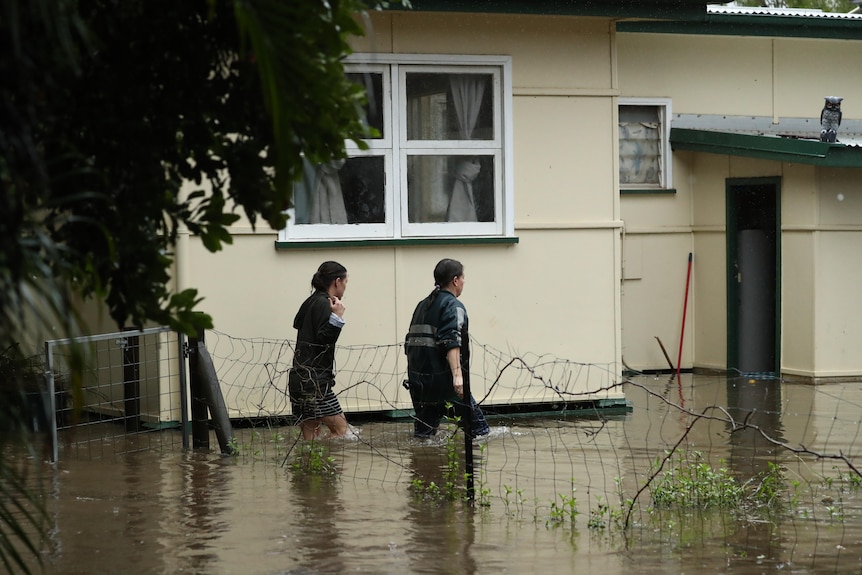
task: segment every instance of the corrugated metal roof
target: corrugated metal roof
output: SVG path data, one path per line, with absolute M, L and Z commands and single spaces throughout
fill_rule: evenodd
M 591 16 L 621 18 L 655 18 L 687 21 L 703 19 L 706 15 L 705 8 L 706 4 L 716 0 L 411 0 L 411 12 L 436 12 L 553 15 Z M 387 10 L 406 10 L 402 3 L 388 3 Z
M 616 26 L 618 32 L 740 36 L 752 36 L 781 38 L 786 37 L 853 40 L 862 40 L 862 13 L 837 13 L 806 9 L 768 8 L 708 5 L 701 21 L 628 20 L 618 22 Z
M 823 19 L 850 20 L 862 20 L 862 13 L 846 13 L 828 12 L 818 9 L 784 8 L 764 7 L 750 7 L 719 5 L 707 5 L 707 14 L 723 15 L 760 16 L 782 17 L 806 19 L 812 18 Z

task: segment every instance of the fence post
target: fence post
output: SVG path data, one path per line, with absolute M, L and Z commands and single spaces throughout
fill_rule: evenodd
M 140 340 L 138 335 L 127 337 L 123 347 L 124 391 L 124 419 L 126 432 L 137 432 L 141 430 L 140 421 Z
M 467 499 L 472 503 L 475 497 L 474 476 L 474 462 L 472 428 L 474 410 L 473 406 L 470 382 L 470 351 L 468 330 L 465 328 L 462 333 L 462 341 L 467 343 L 462 348 L 461 353 L 465 355 L 462 365 L 466 365 L 468 369 L 462 369 L 463 386 L 462 391 L 462 400 L 467 406 L 467 414 L 466 421 L 462 421 L 465 440 L 465 461 L 466 491 Z
M 187 360 L 191 354 L 191 349 L 186 342 L 186 336 L 181 332 L 177 332 L 179 374 L 180 384 L 180 407 L 181 413 L 180 420 L 183 450 L 189 448 L 189 395 L 186 358 Z
M 46 361 L 45 362 L 46 369 L 45 374 L 47 383 L 48 399 L 48 405 L 46 407 L 50 415 L 48 419 L 50 427 L 51 453 L 51 463 L 57 463 L 59 450 L 58 439 L 57 406 L 55 394 L 54 362 L 53 353 L 53 345 L 49 340 L 44 343 Z
M 190 338 L 190 356 L 189 360 L 190 370 L 190 390 L 192 441 L 193 448 L 209 449 L 210 445 L 209 438 L 208 407 L 205 401 L 202 378 L 200 376 L 200 355 L 197 350 L 204 344 L 204 333 L 202 329 L 195 338 Z

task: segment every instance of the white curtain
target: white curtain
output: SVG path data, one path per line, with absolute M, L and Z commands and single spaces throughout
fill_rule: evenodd
M 345 163 L 343 159 L 319 165 L 316 172 L 310 220 L 311 224 L 348 224 L 347 216 L 338 173 Z
M 466 159 L 459 162 L 455 172 L 455 179 L 452 193 L 447 211 L 447 220 L 451 222 L 458 221 L 477 221 L 477 213 L 474 198 L 472 182 L 480 172 L 480 165 L 478 159 Z
M 486 75 L 452 74 L 450 78 L 450 86 L 453 97 L 455 109 L 459 124 L 460 139 L 470 140 L 475 127 L 484 96 Z M 477 216 L 474 199 L 472 183 L 480 171 L 478 160 L 472 159 L 459 162 L 455 175 L 455 180 L 447 212 L 447 221 L 477 221 Z
M 487 77 L 483 75 L 461 74 L 452 74 L 450 78 L 450 86 L 453 96 L 456 113 L 459 122 L 461 139 L 470 140 L 475 127 L 485 91 L 485 81 Z

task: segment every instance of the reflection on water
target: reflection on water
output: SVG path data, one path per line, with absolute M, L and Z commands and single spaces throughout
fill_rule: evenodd
M 728 427 L 731 448 L 729 460 L 732 468 L 742 481 L 747 481 L 766 470 L 769 462 L 777 464 L 781 455 L 774 442 L 784 442 L 783 427 L 781 419 L 781 384 L 776 380 L 743 378 L 729 378 L 727 382 L 727 410 L 736 422 L 751 425 L 735 429 Z
M 445 483 L 446 441 L 414 441 L 410 422 L 359 422 L 359 440 L 322 442 L 339 471 L 334 479 L 298 473 L 282 463 L 297 435 L 292 427 L 269 432 L 241 429 L 242 456 L 228 459 L 209 452 L 149 451 L 91 460 L 62 457 L 56 467 L 34 462 L 47 496 L 51 526 L 44 547 L 45 573 L 337 574 L 355 572 L 386 574 L 570 573 L 597 572 L 604 574 L 713 572 L 755 574 L 780 570 L 795 574 L 859 572 L 862 561 L 862 505 L 840 459 L 802 457 L 773 443 L 801 446 L 824 455 L 853 454 L 858 448 L 862 385 L 855 383 L 816 387 L 769 381 L 684 375 L 680 379 L 641 375 L 625 388 L 634 410 L 608 417 L 595 413 L 492 420 L 493 433 L 477 445 L 477 493 L 487 506 L 423 499 L 410 490 L 413 481 Z M 784 467 L 795 504 L 784 513 L 737 516 L 725 513 L 652 509 L 648 487 L 638 498 L 630 531 L 621 532 L 612 519 L 651 476 L 653 465 L 678 443 L 683 451 L 700 451 L 712 466 L 726 466 L 741 481 L 756 481 L 772 462 Z M 725 415 L 758 426 L 758 430 L 731 425 Z M 569 515 L 564 503 L 575 498 L 577 515 Z
M 297 534 L 295 542 L 296 553 L 295 558 L 301 567 L 289 571 L 293 573 L 344 573 L 348 570 L 340 550 L 342 546 L 338 525 L 344 509 L 339 496 L 337 483 L 328 478 L 301 476 L 297 475 L 291 482 L 291 496 L 297 508 Z
M 229 526 L 224 522 L 221 513 L 228 504 L 230 475 L 222 470 L 222 461 L 209 459 L 189 451 L 179 462 L 160 460 L 161 502 L 166 511 L 171 510 L 160 522 L 159 528 L 164 532 L 160 542 L 163 548 L 171 549 L 180 541 L 186 540 L 185 548 L 177 548 L 174 553 L 161 554 L 169 561 L 166 565 L 167 571 L 204 573 L 217 562 L 217 555 L 210 547 L 220 534 L 229 532 Z M 190 539 L 187 534 L 199 534 Z
M 405 551 L 408 562 L 405 572 L 420 574 L 456 573 L 472 575 L 478 571 L 472 549 L 475 539 L 475 517 L 472 507 L 465 505 L 456 505 L 427 501 L 416 493 L 409 499 L 404 520 L 407 526 L 407 537 Z M 449 462 L 445 449 L 441 449 L 439 443 L 432 443 L 409 446 L 410 467 L 414 480 L 422 481 L 424 485 L 446 486 L 446 467 Z

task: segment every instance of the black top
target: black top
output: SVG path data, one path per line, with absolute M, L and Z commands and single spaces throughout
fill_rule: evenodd
M 300 307 L 294 320 L 293 326 L 298 330 L 296 347 L 293 362 L 294 368 L 305 368 L 309 370 L 311 376 L 320 382 L 330 382 L 334 380 L 334 359 L 335 345 L 341 333 L 341 326 L 329 322 L 332 313 L 328 293 L 318 290 L 306 299 Z
M 447 352 L 454 348 L 461 348 L 461 369 L 466 379 L 469 367 L 468 319 L 465 306 L 450 292 L 441 290 L 420 301 L 414 312 L 405 343 L 408 365 L 408 379 L 413 394 L 425 401 L 436 401 L 457 400 L 453 387 L 453 379 L 447 358 Z

